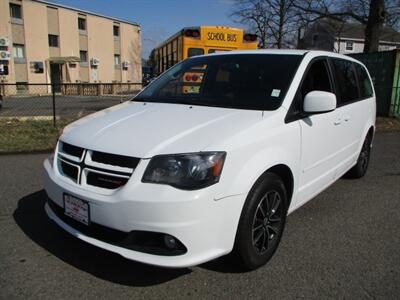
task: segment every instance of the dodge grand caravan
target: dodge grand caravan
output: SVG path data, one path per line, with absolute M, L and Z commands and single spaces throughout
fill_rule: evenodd
M 259 50 L 254 51 L 222 53 L 188 59 L 171 68 L 154 81 L 132 100 L 83 118 L 66 127 L 60 137 L 53 156 L 45 161 L 45 187 L 48 197 L 45 209 L 49 217 L 62 228 L 79 239 L 137 261 L 167 267 L 186 267 L 202 263 L 235 251 L 238 263 L 249 269 L 254 269 L 264 264 L 272 257 L 281 239 L 287 215 L 304 204 L 344 175 L 359 178 L 366 174 L 374 132 L 376 107 L 374 91 L 367 69 L 359 62 L 346 56 L 320 51 Z

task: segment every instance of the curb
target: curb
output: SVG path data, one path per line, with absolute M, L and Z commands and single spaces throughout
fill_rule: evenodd
M 53 120 L 53 116 L 48 116 L 48 115 L 46 116 L 0 116 L 0 120 L 5 120 L 14 121 L 12 120 L 21 121 L 51 121 Z M 59 120 L 61 118 L 57 116 L 55 120 Z
M 43 150 L 22 151 L 16 151 L 4 152 L 0 152 L 0 157 L 2 156 L 13 155 L 17 155 L 42 154 L 49 154 L 53 153 L 54 149 L 45 149 Z

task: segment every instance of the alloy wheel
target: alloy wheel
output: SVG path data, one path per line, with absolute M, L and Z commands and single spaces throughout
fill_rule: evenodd
M 271 190 L 266 193 L 261 199 L 256 209 L 253 221 L 252 232 L 252 239 L 253 245 L 256 250 L 258 254 L 262 255 L 268 251 L 272 246 L 278 237 L 282 229 L 283 222 L 283 218 L 282 214 L 284 210 L 283 209 L 282 200 L 280 195 L 276 190 Z
M 370 144 L 369 140 L 370 139 L 366 138 L 362 147 L 362 149 L 359 158 L 359 162 L 362 170 L 364 171 L 367 169 L 369 160 Z

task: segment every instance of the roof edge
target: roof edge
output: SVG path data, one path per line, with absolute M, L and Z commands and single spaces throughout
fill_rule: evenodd
M 77 12 L 95 16 L 100 17 L 119 22 L 124 23 L 131 25 L 140 27 L 140 24 L 135 22 L 130 21 L 109 16 L 94 12 L 81 9 L 78 8 L 65 5 L 54 2 L 43 0 L 31 0 L 32 2 L 36 2 L 44 4 L 61 8 L 72 10 Z

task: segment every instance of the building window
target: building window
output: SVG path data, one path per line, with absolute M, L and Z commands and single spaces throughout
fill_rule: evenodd
M 114 56 L 114 63 L 117 67 L 118 66 L 121 64 L 120 55 L 116 54 Z
M 9 8 L 10 6 L 10 15 L 12 19 L 22 19 L 22 10 L 21 5 L 10 3 Z
M 28 91 L 28 83 L 26 82 L 16 82 L 16 89 L 18 94 L 24 93 Z
M 87 51 L 85 51 L 81 50 L 80 53 L 80 61 L 86 63 L 88 62 L 88 58 Z
M 48 37 L 49 47 L 59 47 L 59 39 L 58 35 L 53 35 L 49 34 Z
M 119 26 L 115 25 L 113 27 L 113 33 L 114 37 L 119 37 L 120 33 L 119 28 L 120 30 Z
M 78 20 L 78 29 L 82 31 L 86 31 L 86 19 L 79 17 Z
M 346 42 L 346 51 L 353 51 L 353 42 Z
M 14 62 L 17 63 L 25 63 L 25 54 L 24 45 L 18 44 L 13 44 L 13 52 Z
M 115 66 L 120 66 L 121 60 L 120 59 L 120 55 L 116 54 L 114 56 L 114 62 Z

